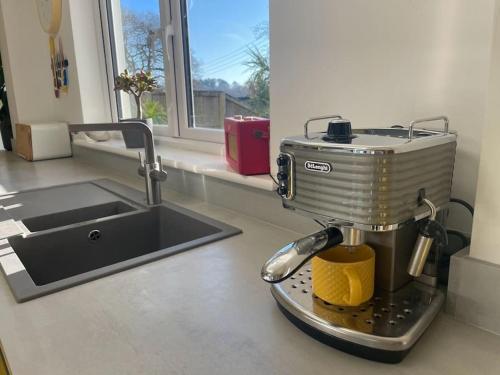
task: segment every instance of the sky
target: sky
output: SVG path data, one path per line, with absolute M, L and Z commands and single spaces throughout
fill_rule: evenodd
M 189 39 L 191 51 L 194 52 L 195 57 L 201 64 L 201 74 L 203 78 L 221 78 L 231 83 L 235 81 L 243 84 L 248 77 L 249 73 L 243 64 L 247 59 L 248 46 L 254 46 L 264 48 L 268 45 L 267 38 L 256 39 L 254 31 L 255 26 L 264 23 L 268 23 L 268 0 L 186 0 L 188 5 Z M 159 0 L 121 0 L 121 5 L 134 11 L 159 13 Z

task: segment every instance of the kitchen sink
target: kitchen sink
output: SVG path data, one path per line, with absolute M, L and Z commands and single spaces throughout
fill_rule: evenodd
M 100 201 L 111 200 L 106 203 L 51 213 L 46 215 L 40 214 L 38 200 L 32 200 L 34 193 L 30 191 L 29 199 L 22 201 L 22 192 L 19 201 L 27 215 L 37 213 L 31 217 L 19 218 L 27 229 L 26 233 L 10 237 L 6 240 L 0 240 L 0 266 L 17 301 L 22 302 L 80 284 L 114 273 L 216 241 L 241 233 L 239 229 L 170 203 L 166 202 L 148 207 L 142 204 L 143 194 L 135 190 L 108 180 L 100 180 L 89 185 L 89 189 L 102 188 L 105 193 Z M 35 209 L 30 209 L 30 202 L 34 202 Z M 71 194 L 72 185 L 65 189 Z M 40 190 L 41 200 L 45 191 Z M 76 184 L 75 189 L 83 189 Z
M 23 223 L 29 231 L 34 232 L 50 229 L 87 221 L 116 215 L 136 210 L 136 208 L 121 201 L 116 201 L 103 204 L 87 207 L 60 212 L 29 218 L 23 219 Z
M 205 239 L 216 235 L 223 230 L 163 206 L 158 206 L 147 210 L 111 220 L 106 220 L 32 237 L 24 238 L 20 236 L 8 240 L 36 285 L 44 285 L 101 268 L 140 257 L 145 261 L 151 260 L 151 254 L 167 248 L 169 255 L 200 244 L 200 239 Z

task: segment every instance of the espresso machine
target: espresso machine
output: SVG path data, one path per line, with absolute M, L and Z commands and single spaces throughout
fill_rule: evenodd
M 372 360 L 391 363 L 400 362 L 421 336 L 440 310 L 444 301 L 444 294 L 437 286 L 437 265 L 440 246 L 446 243 L 445 217 L 450 196 L 456 148 L 456 134 L 449 132 L 448 120 L 444 115 L 412 121 L 408 127 L 399 126 L 352 130 L 350 122 L 339 115 L 314 117 L 305 123 L 303 136 L 288 137 L 282 140 L 278 160 L 278 191 L 284 207 L 311 218 L 324 228 L 317 232 L 286 245 L 264 264 L 261 273 L 263 279 L 272 284 L 271 291 L 279 307 L 286 317 L 299 328 L 322 342 L 349 353 Z M 366 243 L 375 250 L 375 292 L 371 300 L 354 307 L 332 305 L 320 299 L 312 293 L 312 277 L 310 261 L 317 254 L 336 245 L 355 246 Z M 330 120 L 327 131 L 317 133 L 308 131 L 311 121 Z M 443 122 L 443 130 L 424 130 L 420 124 Z

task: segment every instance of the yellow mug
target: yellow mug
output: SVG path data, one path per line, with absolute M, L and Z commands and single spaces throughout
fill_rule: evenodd
M 357 306 L 367 301 L 373 296 L 374 288 L 375 260 L 375 251 L 367 245 L 363 244 L 355 247 L 339 246 L 334 247 L 322 252 L 313 258 L 311 264 L 313 293 L 322 300 L 334 305 L 349 306 Z

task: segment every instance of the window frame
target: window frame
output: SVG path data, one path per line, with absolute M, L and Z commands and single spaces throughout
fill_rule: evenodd
M 188 24 L 188 17 L 186 0 L 165 0 L 170 2 L 173 6 L 173 11 L 176 16 L 173 20 L 174 32 L 174 38 L 176 42 L 174 49 L 174 56 L 175 66 L 178 73 L 177 85 L 177 89 L 182 98 L 178 105 L 180 104 L 180 114 L 184 116 L 179 118 L 179 129 L 180 137 L 184 138 L 201 140 L 218 143 L 224 143 L 224 129 L 199 128 L 193 127 L 190 117 L 190 112 L 194 115 L 193 104 L 194 102 L 190 67 L 191 65 L 189 49 Z
M 216 143 L 224 143 L 224 129 L 216 129 L 190 126 L 190 113 L 193 101 L 191 87 L 189 43 L 187 33 L 187 7 L 186 0 L 159 0 L 160 10 L 160 24 L 162 35 L 162 41 L 164 53 L 164 64 L 166 76 L 165 89 L 168 118 L 168 125 L 153 125 L 153 133 L 158 136 L 165 136 Z M 117 7 L 121 7 L 120 0 L 100 0 L 102 27 L 108 76 L 108 84 L 110 92 L 113 121 L 118 121 L 121 107 L 127 94 L 114 91 L 114 78 L 120 70 L 118 64 L 115 29 L 117 24 L 113 10 Z M 188 93 L 192 97 L 188 99 Z

